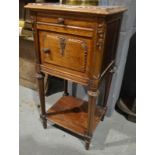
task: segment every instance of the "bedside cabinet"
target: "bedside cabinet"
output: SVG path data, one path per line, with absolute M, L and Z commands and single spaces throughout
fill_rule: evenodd
M 30 9 L 33 25 L 33 29 L 35 41 L 36 58 L 36 67 L 40 99 L 41 111 L 41 116 L 44 128 L 47 128 L 47 121 L 51 122 L 72 133 L 79 136 L 85 140 L 86 149 L 89 149 L 89 145 L 94 131 L 98 124 L 103 119 L 106 112 L 106 106 L 113 72 L 115 71 L 115 58 L 119 31 L 123 12 L 127 9 L 123 7 L 113 7 L 79 6 L 59 5 L 43 3 L 30 3 L 24 7 Z M 46 111 L 45 105 L 44 84 L 44 74 L 48 74 L 54 76 L 64 79 L 64 94 L 51 108 Z M 87 87 L 88 93 L 88 102 L 81 99 L 70 96 L 67 89 L 68 80 L 82 85 Z M 96 105 L 96 99 L 100 92 L 98 90 L 103 78 L 106 82 L 105 86 L 104 103 L 100 106 Z

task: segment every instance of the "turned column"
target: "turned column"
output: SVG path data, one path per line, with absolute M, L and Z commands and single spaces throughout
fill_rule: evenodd
M 47 127 L 47 121 L 45 116 L 46 114 L 45 100 L 44 85 L 44 74 L 40 73 L 37 73 L 36 77 L 38 81 L 38 87 L 40 100 L 41 112 L 40 118 L 41 117 L 44 129 L 48 128 Z
M 87 137 L 85 141 L 85 146 L 88 151 L 89 148 L 89 144 L 90 146 L 91 139 L 93 135 L 93 131 L 95 120 L 95 114 L 96 100 L 99 93 L 97 92 L 99 91 L 93 91 L 89 90 L 88 93 L 88 98 L 89 96 L 88 103 L 88 126 L 87 133 Z

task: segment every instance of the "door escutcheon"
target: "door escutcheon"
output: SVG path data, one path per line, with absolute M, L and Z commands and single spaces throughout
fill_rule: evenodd
M 63 57 L 65 49 L 66 45 L 66 39 L 63 37 L 59 37 L 60 43 L 60 53 Z

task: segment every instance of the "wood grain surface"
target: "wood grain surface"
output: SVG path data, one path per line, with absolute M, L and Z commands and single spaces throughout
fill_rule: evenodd
M 87 128 L 88 126 L 87 122 L 88 118 L 88 102 L 80 99 L 75 98 L 71 96 L 64 96 L 59 100 L 48 110 L 46 114 L 47 116 L 47 120 L 48 120 L 62 127 L 82 136 L 86 136 L 87 132 Z M 96 127 L 100 121 L 101 118 L 104 113 L 104 111 L 103 107 L 100 107 L 96 106 L 95 113 L 95 118 L 93 124 L 93 129 L 94 131 Z

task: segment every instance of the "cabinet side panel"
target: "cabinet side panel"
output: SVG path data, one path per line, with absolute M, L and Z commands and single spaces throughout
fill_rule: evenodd
M 112 20 L 108 22 L 107 23 L 107 30 L 105 42 L 105 46 L 103 54 L 103 59 L 102 72 L 103 72 L 105 68 L 109 65 L 112 60 L 115 60 L 116 54 L 117 45 L 118 41 L 119 31 L 120 30 L 121 18 L 117 18 L 116 20 Z

